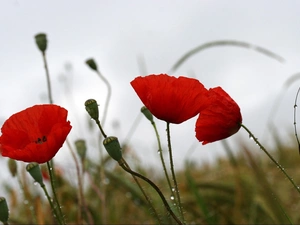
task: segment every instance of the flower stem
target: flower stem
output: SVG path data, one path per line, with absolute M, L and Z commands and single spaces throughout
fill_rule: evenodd
M 55 176 L 54 171 L 53 173 L 54 167 L 53 160 L 49 160 L 52 162 L 49 162 L 48 160 L 47 165 L 50 176 L 51 183 L 51 187 L 53 192 L 54 200 L 56 204 L 57 208 L 58 206 L 59 217 L 58 219 L 62 221 L 63 224 L 66 224 L 64 220 L 64 217 L 62 213 L 60 205 L 57 198 L 54 182 L 55 178 Z M 46 72 L 47 86 L 49 102 L 51 104 L 53 104 L 52 90 L 51 85 L 50 76 L 47 62 L 46 55 L 45 51 L 42 51 L 42 55 L 45 71 Z
M 126 171 L 129 173 L 142 179 L 152 186 L 156 191 L 159 195 L 163 202 L 165 206 L 165 207 L 170 214 L 179 225 L 183 225 L 183 224 L 180 220 L 174 213 L 170 207 L 167 201 L 164 196 L 160 190 L 152 181 L 140 174 L 132 170 L 126 166 L 126 163 L 124 159 L 122 157 L 122 159 L 118 161 L 119 165 Z
M 79 206 L 78 217 L 78 221 L 81 225 L 83 223 L 82 218 L 83 213 L 85 213 L 87 217 L 89 225 L 93 223 L 92 219 L 89 215 L 87 208 L 87 207 L 84 196 L 83 189 L 82 181 L 83 181 L 82 177 L 83 173 L 83 168 L 82 170 L 82 174 L 79 167 L 79 163 L 77 159 L 73 149 L 70 143 L 67 138 L 66 142 L 69 149 L 74 160 L 76 169 L 77 176 L 78 182 L 78 189 L 79 187 L 78 194 L 78 200 Z M 84 166 L 82 162 L 82 164 L 82 169 Z
M 157 218 L 159 224 L 161 224 L 161 222 L 157 212 L 154 207 L 149 197 L 144 190 L 136 177 L 132 174 L 131 174 L 133 178 L 137 184 L 147 201 L 151 209 L 154 213 L 156 218 Z M 131 170 L 130 166 L 128 164 L 124 159 L 123 162 L 128 169 Z
M 175 173 L 173 160 L 172 151 L 171 143 L 170 130 L 170 123 L 167 122 L 167 133 L 168 147 L 169 151 L 170 165 L 171 172 L 174 184 L 175 192 L 177 201 L 178 201 L 177 207 L 179 212 L 181 216 L 181 218 L 184 222 L 184 217 L 182 208 L 180 196 L 177 182 Z
M 108 91 L 106 100 L 104 108 L 103 118 L 100 120 L 102 121 L 102 125 L 104 126 L 107 114 L 107 112 L 111 96 L 111 86 L 107 79 L 105 78 L 99 70 L 96 71 L 96 72 L 105 84 L 107 87 Z
M 50 205 L 55 218 L 59 223 L 61 225 L 65 224 L 64 223 L 61 219 L 57 212 L 55 207 L 53 203 L 53 201 L 49 195 L 49 194 L 44 183 L 42 183 L 41 186 L 47 198 Z
M 249 135 L 259 147 L 260 149 L 264 151 L 264 152 L 271 160 L 281 171 L 288 179 L 292 184 L 300 195 L 300 189 L 295 183 L 292 178 L 288 175 L 284 168 L 273 158 L 265 148 L 258 140 L 253 134 L 245 125 L 241 124 L 241 128 L 242 127 L 247 131 Z
M 107 136 L 102 127 L 98 118 L 96 121 L 95 119 L 96 125 L 97 123 L 99 130 L 100 128 L 100 131 L 105 139 L 106 137 L 107 139 Z
M 103 197 L 101 202 L 102 206 L 102 212 L 101 210 L 102 216 L 102 220 L 105 225 L 106 221 L 106 209 L 105 205 L 106 203 L 106 199 L 105 190 L 106 188 L 103 182 L 105 178 L 104 167 L 104 160 L 102 144 L 102 136 L 100 135 L 98 140 L 99 142 L 99 149 L 100 163 L 99 167 L 100 175 L 100 187 L 103 193 Z M 95 121 L 100 131 L 104 138 L 107 138 L 107 136 L 103 129 L 101 124 L 98 118 L 94 120 Z
M 47 165 L 50 177 L 50 181 L 53 194 L 54 200 L 56 204 L 56 206 L 58 210 L 59 218 L 62 222 L 62 224 L 66 224 L 65 220 L 64 222 L 64 217 L 62 212 L 61 207 L 58 200 L 55 187 L 54 183 L 55 181 L 53 168 L 52 168 L 50 163 L 48 160 Z
M 298 150 L 300 155 L 300 142 L 298 136 L 297 129 L 296 116 L 297 106 L 298 108 L 297 103 L 297 102 L 300 90 L 300 88 L 298 88 L 298 89 L 295 100 L 294 107 L 294 131 L 296 139 L 298 146 Z
M 172 187 L 169 176 L 167 172 L 167 171 L 163 155 L 160 139 L 156 125 L 154 121 L 151 122 L 151 123 L 155 131 L 156 136 L 158 144 L 158 149 L 160 157 L 164 172 L 166 178 L 168 183 L 168 185 L 170 189 L 171 193 L 173 193 L 172 188 Z
M 47 82 L 48 96 L 50 105 L 51 104 L 53 104 L 52 92 L 51 87 L 51 83 L 50 78 L 49 71 L 47 63 L 46 56 L 45 52 L 42 52 L 43 60 L 46 74 Z

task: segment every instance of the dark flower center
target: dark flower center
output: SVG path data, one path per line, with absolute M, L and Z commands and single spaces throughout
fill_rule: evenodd
M 45 136 L 44 135 L 41 139 L 40 137 L 34 142 L 37 144 L 41 144 L 47 141 L 47 137 Z

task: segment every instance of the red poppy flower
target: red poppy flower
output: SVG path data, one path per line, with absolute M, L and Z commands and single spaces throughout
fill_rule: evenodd
M 2 156 L 8 157 L 16 160 L 20 160 L 26 162 L 32 162 L 43 163 L 51 160 L 62 146 L 72 127 L 69 121 L 66 121 L 67 117 L 67 110 L 59 106 L 51 104 L 47 104 L 43 105 L 36 105 L 26 109 L 13 115 L 7 120 L 6 120 L 1 129 L 2 135 L 0 138 L 0 149 Z
M 196 79 L 184 77 L 175 78 L 166 74 L 162 74 L 158 75 L 150 75 L 143 77 L 138 77 L 131 81 L 132 86 L 143 103 L 155 117 L 170 123 L 179 124 L 197 115 L 204 107 L 204 100 L 208 90 Z
M 199 117 L 196 122 L 196 127 L 195 129 L 196 133 L 196 137 L 203 145 L 226 138 L 236 133 L 240 129 L 242 118 L 239 107 L 235 101 L 220 87 L 216 87 L 208 90 L 209 94 L 207 99 L 208 103 L 207 107 L 201 111 Z

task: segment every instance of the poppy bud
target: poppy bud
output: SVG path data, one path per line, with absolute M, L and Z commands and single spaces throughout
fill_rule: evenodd
M 153 122 L 153 116 L 151 112 L 150 113 L 149 109 L 144 106 L 141 108 L 141 111 L 150 122 Z
M 114 160 L 118 161 L 122 159 L 122 154 L 120 144 L 117 137 L 111 136 L 104 139 L 103 144 L 108 153 Z
M 86 60 L 86 63 L 92 70 L 97 71 L 98 71 L 96 61 L 95 63 L 94 59 L 91 58 L 91 59 Z
M 26 169 L 34 179 L 37 183 L 38 182 L 41 186 L 44 185 L 43 183 L 43 179 L 40 167 L 38 163 L 34 162 L 35 163 L 29 163 L 26 167 Z
M 76 141 L 75 140 L 75 144 L 77 152 L 83 162 L 84 158 L 85 159 L 87 147 L 86 146 L 85 140 L 80 139 Z
M 7 203 L 5 198 L 4 197 L 0 197 L 0 221 L 4 223 L 4 224 L 8 224 L 7 223 L 9 216 L 9 212 Z
M 8 167 L 10 172 L 13 177 L 16 176 L 17 172 L 17 165 L 16 161 L 10 158 L 9 157 L 8 163 Z
M 88 112 L 92 119 L 96 120 L 97 121 L 99 117 L 99 113 L 97 101 L 93 99 L 89 99 L 87 100 L 86 100 L 85 104 L 85 108 L 87 112 Z
M 35 36 L 36 43 L 39 49 L 43 52 L 45 52 L 45 51 L 47 47 L 47 39 L 46 34 L 42 33 L 40 33 Z

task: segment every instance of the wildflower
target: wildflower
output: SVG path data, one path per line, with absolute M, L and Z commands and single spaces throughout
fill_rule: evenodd
M 6 120 L 1 129 L 2 133 L 0 140 L 0 151 L 2 156 L 17 160 L 20 160 L 26 162 L 31 162 L 44 163 L 52 159 L 56 154 L 63 144 L 72 127 L 69 121 L 66 121 L 67 117 L 67 110 L 59 106 L 51 104 L 46 104 L 42 105 L 36 105 L 19 112 L 13 115 L 7 120 Z
M 196 129 L 195 127 L 196 134 L 196 138 L 204 145 L 216 141 L 224 139 L 236 133 L 240 128 L 242 122 L 242 118 L 239 107 L 235 101 L 220 87 L 208 89 L 209 94 L 208 95 L 206 108 L 200 112 L 200 114 L 196 122 Z
M 204 100 L 208 91 L 198 80 L 192 78 L 182 77 L 177 78 L 164 74 L 156 75 L 152 74 L 144 77 L 138 77 L 131 81 L 132 86 L 143 103 L 155 117 L 170 123 L 179 124 L 197 115 L 204 107 Z

